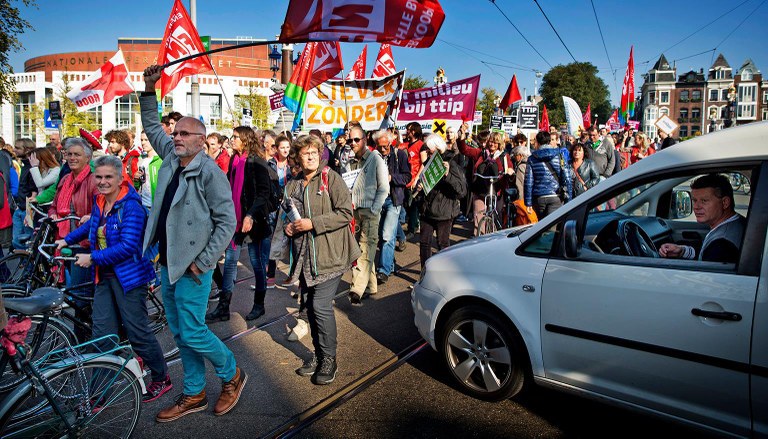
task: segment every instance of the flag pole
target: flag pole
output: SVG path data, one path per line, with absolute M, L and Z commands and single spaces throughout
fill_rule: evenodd
M 234 117 L 235 116 L 231 105 L 229 101 L 225 91 L 223 88 L 222 82 L 219 77 L 212 62 L 211 63 L 212 69 L 213 72 L 216 78 L 222 92 L 222 96 L 223 96 L 228 108 L 228 109 L 233 116 Z M 209 56 L 209 61 L 211 61 L 210 57 Z
M 167 63 L 160 66 L 162 70 L 163 69 L 204 55 L 211 55 L 211 54 L 240 48 L 282 43 L 282 42 L 278 40 L 272 41 L 259 41 L 223 47 L 202 52 L 190 55 Z
M 342 70 L 342 78 L 343 88 L 342 92 L 344 96 L 345 112 L 346 123 L 345 130 L 346 132 L 346 129 L 349 125 L 350 122 L 349 117 L 349 113 L 347 99 L 346 80 L 346 76 Z

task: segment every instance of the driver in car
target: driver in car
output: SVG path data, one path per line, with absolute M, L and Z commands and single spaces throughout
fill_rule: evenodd
M 738 261 L 741 244 L 746 223 L 746 219 L 734 210 L 733 190 L 727 177 L 717 174 L 709 174 L 696 179 L 691 185 L 694 215 L 699 223 L 707 224 L 711 229 L 705 238 L 700 252 L 697 257 L 695 249 L 691 246 L 666 243 L 659 248 L 659 256 L 666 258 L 698 259 L 702 261 L 733 263 Z

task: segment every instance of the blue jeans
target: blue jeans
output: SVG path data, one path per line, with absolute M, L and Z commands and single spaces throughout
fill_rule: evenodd
M 27 248 L 25 244 L 20 241 L 25 241 L 31 237 L 33 233 L 33 229 L 24 225 L 23 221 L 26 215 L 26 211 L 18 208 L 12 215 L 13 232 L 12 245 L 14 249 L 22 249 Z
M 382 210 L 384 216 L 380 223 L 381 234 L 383 243 L 381 252 L 380 265 L 378 272 L 389 276 L 394 270 L 394 256 L 397 233 L 398 229 L 402 230 L 399 222 L 402 206 L 395 206 L 389 196 L 385 201 Z
M 147 286 L 141 286 L 125 292 L 117 277 L 109 277 L 101 281 L 95 288 L 92 319 L 93 323 L 92 329 L 94 338 L 113 334 L 117 336 L 121 325 L 125 330 L 128 340 L 135 351 L 143 360 L 151 371 L 152 381 L 163 381 L 167 375 L 167 368 L 161 348 L 149 325 L 147 306 Z
M 234 355 L 216 335 L 211 332 L 205 323 L 205 318 L 211 286 L 212 270 L 203 273 L 198 276 L 202 284 L 197 285 L 187 273 L 174 284 L 170 283 L 167 267 L 161 266 L 162 295 L 168 322 L 175 341 L 179 348 L 184 372 L 183 392 L 187 395 L 196 395 L 204 390 L 206 384 L 205 371 L 205 358 L 211 363 L 217 376 L 225 381 L 230 381 L 236 374 L 236 363 Z
M 269 237 L 257 242 L 252 242 L 248 244 L 248 251 L 255 278 L 256 291 L 266 291 L 266 269 L 268 264 L 271 241 Z M 227 293 L 231 293 L 234 288 L 234 282 L 237 276 L 237 265 L 241 252 L 242 246 L 230 243 L 225 252 L 225 258 L 221 290 Z

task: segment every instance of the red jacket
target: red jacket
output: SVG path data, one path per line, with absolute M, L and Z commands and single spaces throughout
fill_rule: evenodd
M 514 169 L 514 165 L 510 158 L 507 154 L 502 153 L 495 159 L 500 177 L 496 182 L 494 186 L 498 191 L 505 189 L 510 183 L 510 176 L 505 173 L 506 169 Z M 474 179 L 474 174 L 479 164 L 484 160 L 482 148 L 474 148 L 467 145 L 465 141 L 461 139 L 457 139 L 457 145 L 460 153 L 465 155 L 473 163 L 472 176 Z
M 415 143 L 409 144 L 407 148 L 408 160 L 410 166 L 411 176 L 411 180 L 406 187 L 410 188 L 414 187 L 415 184 L 422 165 L 420 157 L 420 150 L 423 144 L 423 142 L 418 139 Z
M 221 151 L 215 159 L 216 163 L 222 171 L 226 174 L 228 173 L 230 160 L 230 156 L 227 150 L 222 147 Z
M 98 194 L 98 189 L 95 177 L 91 172 L 90 167 L 86 165 L 82 172 L 86 172 L 90 175 L 77 186 L 73 192 L 71 204 L 74 208 L 74 214 L 80 218 L 91 213 L 94 195 Z M 49 210 L 49 217 L 57 213 L 56 208 L 61 191 L 59 190 L 64 184 L 68 184 L 74 177 L 73 173 L 69 173 L 62 178 L 57 187 L 57 191 Z M 68 222 L 59 223 L 59 231 L 61 235 L 56 238 L 62 238 L 71 231 L 68 226 Z M 83 246 L 88 248 L 88 242 L 83 240 Z

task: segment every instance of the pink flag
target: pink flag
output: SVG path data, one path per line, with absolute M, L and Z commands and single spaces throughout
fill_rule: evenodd
M 98 70 L 92 74 L 83 82 L 73 87 L 71 91 L 67 93 L 67 97 L 76 104 L 78 111 L 83 111 L 100 106 L 113 100 L 114 98 L 123 96 L 134 91 L 133 87 L 128 78 L 129 75 L 121 49 L 114 56 Z
M 382 77 L 391 75 L 396 73 L 396 70 L 391 48 L 390 44 L 382 44 L 379 51 L 375 66 L 373 70 L 372 77 Z
M 352 80 L 361 79 L 365 78 L 366 67 L 367 51 L 367 44 L 366 44 L 358 58 L 347 75 L 346 80 Z

